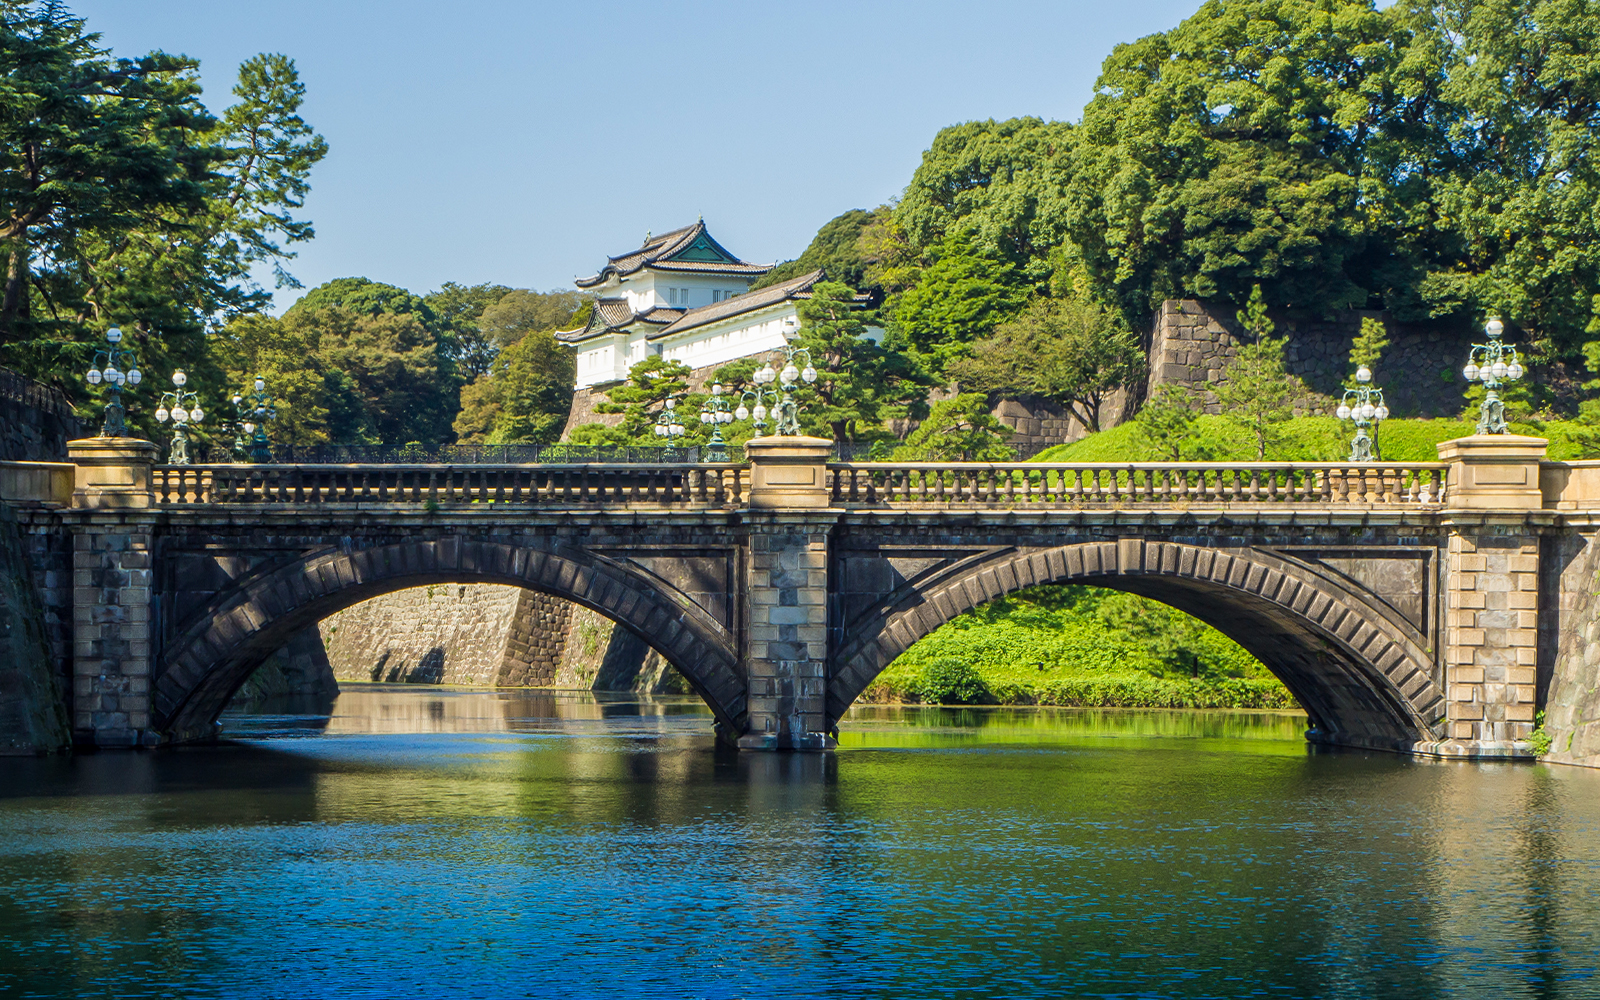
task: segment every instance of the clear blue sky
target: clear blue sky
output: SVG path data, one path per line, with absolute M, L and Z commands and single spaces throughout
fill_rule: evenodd
M 917 2 L 512 2 L 508 0 L 68 0 L 119 56 L 158 48 L 199 58 L 209 105 L 225 108 L 239 62 L 260 51 L 282 52 L 295 59 L 309 93 L 303 115 L 329 140 L 331 153 L 315 170 L 305 212 L 318 232 L 289 268 L 308 288 L 336 276 L 363 276 L 426 292 L 449 280 L 543 289 L 564 286 L 640 242 L 646 230 L 665 231 L 703 217 L 732 252 L 759 263 L 798 256 L 820 225 L 846 209 L 874 207 L 900 193 L 939 127 L 963 121 L 1029 115 L 1076 121 L 1113 44 L 1175 26 L 1200 0 Z M 279 291 L 279 309 L 299 293 Z

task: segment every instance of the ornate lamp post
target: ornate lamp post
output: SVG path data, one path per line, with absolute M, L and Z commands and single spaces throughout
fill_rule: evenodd
M 654 430 L 655 436 L 666 439 L 668 449 L 676 449 L 675 441 L 686 432 L 676 412 L 676 400 L 669 396 L 664 403 L 664 409 L 658 414 Z
M 719 382 L 713 384 L 711 394 L 703 401 L 700 416 L 701 422 L 712 426 L 712 434 L 708 444 L 707 460 L 711 462 L 726 462 L 730 460 L 722 433 L 722 425 L 733 421 L 732 405 L 725 394 L 724 386 Z
M 1491 318 L 1484 327 L 1490 341 L 1486 344 L 1473 344 L 1463 375 L 1469 381 L 1482 380 L 1486 390 L 1485 398 L 1480 405 L 1480 419 L 1476 428 L 1476 434 L 1504 434 L 1508 429 L 1498 391 L 1502 383 L 1517 380 L 1525 373 L 1515 348 L 1500 341 L 1504 326 L 1499 318 Z
M 759 387 L 764 387 L 777 380 L 782 391 L 777 407 L 774 434 L 778 436 L 797 436 L 801 433 L 798 424 L 798 408 L 792 394 L 798 389 L 797 380 L 810 384 L 816 381 L 818 374 L 812 363 L 808 349 L 785 346 L 780 349 L 784 350 L 786 363 L 781 371 L 775 372 L 770 363 L 764 365 L 752 374 Z M 804 369 L 798 368 L 795 358 L 804 355 Z
M 122 386 L 136 387 L 143 379 L 133 352 L 120 347 L 123 335 L 119 327 L 110 327 L 104 337 L 109 345 L 105 350 L 97 352 L 85 379 L 92 386 L 104 384 L 107 389 L 107 400 L 101 437 L 118 438 L 127 436 L 124 408 L 121 401 Z
M 254 380 L 251 397 L 236 394 L 232 398 L 237 417 L 236 425 L 243 433 L 235 439 L 235 450 L 246 452 L 251 462 L 259 463 L 270 463 L 272 459 L 270 444 L 264 423 L 277 417 L 276 409 L 263 379 L 258 375 Z
M 1370 427 L 1375 434 L 1378 424 L 1389 416 L 1389 410 L 1384 404 L 1383 389 L 1366 385 L 1372 380 L 1372 372 L 1364 364 L 1358 368 L 1355 378 L 1359 384 L 1356 388 L 1346 389 L 1335 415 L 1341 420 L 1354 419 L 1356 427 L 1356 433 L 1352 441 L 1350 462 L 1369 462 L 1374 460 L 1374 438 L 1367 433 Z
M 187 427 L 190 423 L 199 424 L 203 422 L 205 414 L 198 402 L 198 393 L 184 390 L 187 379 L 186 373 L 178 369 L 171 378 L 176 390 L 162 394 L 154 415 L 157 421 L 164 424 L 170 416 L 174 423 L 174 432 L 169 451 L 169 463 L 177 465 L 190 464 Z

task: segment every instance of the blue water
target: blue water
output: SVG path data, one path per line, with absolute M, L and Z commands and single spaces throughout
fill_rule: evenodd
M 239 743 L 211 749 L 6 762 L 0 781 L 0 995 L 31 997 L 458 997 L 588 996 L 739 997 L 1600 997 L 1600 772 L 1558 767 L 1424 763 L 1378 754 L 1312 752 L 1301 739 L 1303 718 L 1275 714 L 1016 710 L 860 710 L 844 724 L 842 749 L 831 755 L 742 755 L 713 747 L 706 714 L 691 701 L 637 702 L 380 688 L 343 694 L 330 717 L 263 714 L 227 719 Z

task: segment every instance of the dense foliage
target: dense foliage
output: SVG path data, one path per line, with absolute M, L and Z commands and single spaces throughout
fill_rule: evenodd
M 1053 704 L 1126 705 L 1145 707 L 1293 707 L 1293 700 L 1262 664 L 1217 630 L 1163 604 L 1131 594 L 1083 586 L 1032 587 L 974 609 L 938 628 L 885 668 L 868 695 L 879 699 L 908 697 L 950 704 L 991 702 Z

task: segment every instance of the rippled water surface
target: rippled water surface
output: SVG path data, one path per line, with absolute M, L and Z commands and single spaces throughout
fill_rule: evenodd
M 0 995 L 126 997 L 476 996 L 893 997 L 1600 997 L 1600 772 L 1558 767 L 1422 763 L 1376 754 L 1311 752 L 1295 715 L 1041 710 L 857 710 L 835 755 L 743 755 L 713 748 L 706 713 L 694 703 L 369 688 L 341 694 L 331 716 L 262 714 L 225 720 L 239 742 L 218 748 L 0 763 Z

